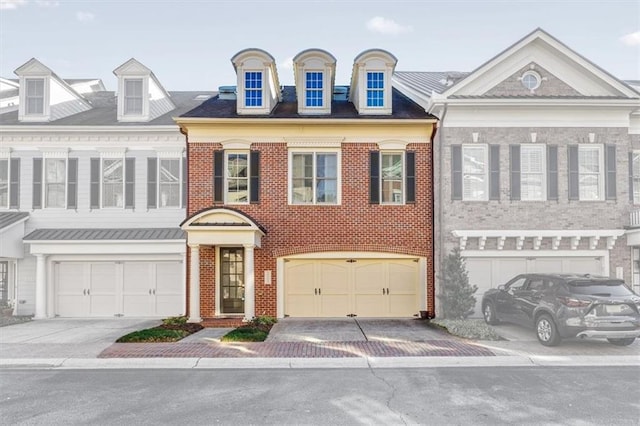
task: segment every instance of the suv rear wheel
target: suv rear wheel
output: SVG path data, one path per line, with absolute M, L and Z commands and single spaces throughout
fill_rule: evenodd
M 635 338 L 631 337 L 633 338 L 609 338 L 607 339 L 611 344 L 619 346 L 627 346 L 632 344 L 635 340 Z
M 494 306 L 491 302 L 487 302 L 483 307 L 483 316 L 485 320 L 486 323 L 492 325 L 498 324 L 499 321 L 497 320 L 495 311 Z
M 536 331 L 539 342 L 543 345 L 548 346 L 555 346 L 559 344 L 561 339 L 556 326 L 552 318 L 547 314 L 542 314 L 537 318 L 536 323 Z

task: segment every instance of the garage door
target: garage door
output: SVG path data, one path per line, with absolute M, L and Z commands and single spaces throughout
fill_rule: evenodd
M 285 262 L 285 315 L 293 317 L 342 317 L 353 314 L 362 317 L 408 317 L 418 313 L 418 262 L 411 259 L 378 260 L 374 259 L 344 259 L 306 260 L 289 260 Z
M 515 276 L 522 273 L 588 273 L 600 275 L 604 273 L 604 263 L 602 257 L 561 257 L 515 257 L 493 258 L 478 257 L 466 258 L 465 261 L 470 283 L 478 286 L 478 290 L 475 294 L 476 300 L 475 317 L 481 317 L 481 302 L 483 294 L 488 290 L 505 283 Z
M 181 262 L 66 262 L 54 262 L 54 269 L 56 314 L 61 317 L 102 317 L 125 316 L 152 317 L 181 315 L 184 310 L 182 267 Z

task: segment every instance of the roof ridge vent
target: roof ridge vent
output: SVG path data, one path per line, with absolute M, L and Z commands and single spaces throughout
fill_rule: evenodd
M 237 90 L 236 92 L 237 87 L 235 85 L 233 86 L 219 86 L 219 99 L 224 100 L 236 100 L 237 98 Z

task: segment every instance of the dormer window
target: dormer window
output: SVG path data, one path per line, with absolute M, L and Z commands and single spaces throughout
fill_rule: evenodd
M 380 49 L 372 49 L 363 52 L 355 58 L 352 72 L 351 89 L 349 95 L 349 99 L 354 105 L 361 115 L 392 115 L 392 89 L 391 80 L 397 60 L 392 54 Z
M 245 107 L 262 107 L 263 103 L 263 85 L 262 72 L 257 72 L 254 71 L 250 72 L 245 72 Z
M 139 116 L 143 114 L 143 80 L 141 79 L 125 79 L 124 88 L 124 115 L 134 115 Z
M 26 103 L 25 108 L 25 115 L 44 115 L 45 89 L 45 78 L 27 78 L 25 81 L 26 90 L 25 99 Z
M 240 115 L 269 115 L 281 99 L 280 87 L 274 58 L 268 53 L 259 49 L 247 49 L 239 52 L 231 59 L 237 75 L 236 113 Z
M 306 72 L 306 88 L 305 97 L 306 101 L 305 103 L 306 107 L 323 107 L 323 72 Z
M 384 72 L 367 72 L 367 107 L 384 107 Z

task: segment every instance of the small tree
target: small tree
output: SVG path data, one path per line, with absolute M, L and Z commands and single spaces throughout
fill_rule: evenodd
M 456 319 L 462 319 L 466 318 L 473 313 L 476 302 L 474 295 L 478 288 L 474 285 L 470 285 L 467 270 L 458 248 L 455 248 L 446 258 L 443 265 L 443 270 L 441 284 L 441 292 L 438 297 L 443 318 Z

